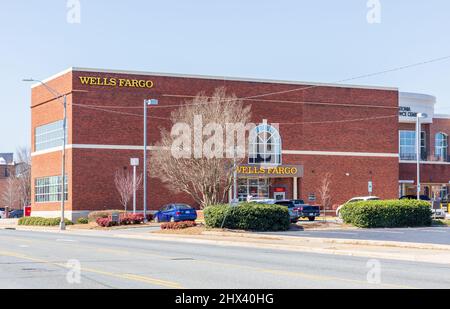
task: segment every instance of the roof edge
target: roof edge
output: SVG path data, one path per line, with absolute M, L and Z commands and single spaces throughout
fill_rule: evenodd
M 43 82 L 47 82 L 73 71 L 80 72 L 105 73 L 116 74 L 144 75 L 153 76 L 170 77 L 185 78 L 208 79 L 218 80 L 235 81 L 257 82 L 262 83 L 271 83 L 297 85 L 306 85 L 327 87 L 350 88 L 365 89 L 382 90 L 399 91 L 397 87 L 367 86 L 365 85 L 341 84 L 337 83 L 324 83 L 314 82 L 296 81 L 286 80 L 262 79 L 239 77 L 218 76 L 208 75 L 186 74 L 151 72 L 127 70 L 118 70 L 94 68 L 71 67 L 43 80 Z M 33 88 L 41 84 L 38 83 L 31 86 Z

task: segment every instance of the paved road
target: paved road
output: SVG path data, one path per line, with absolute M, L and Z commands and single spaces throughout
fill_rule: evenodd
M 171 242 L 125 239 L 102 236 L 87 236 L 53 233 L 0 230 L 0 288 L 263 288 L 450 288 L 450 268 L 446 265 L 440 265 L 379 259 L 381 284 L 368 283 L 367 276 L 370 270 L 367 266 L 368 259 L 362 258 L 260 249 L 177 243 Z M 81 266 L 81 283 L 77 283 L 77 260 Z M 370 274 L 376 274 L 370 278 L 377 278 L 377 262 Z M 67 270 L 68 262 L 72 267 L 72 271 Z
M 450 227 L 432 227 L 428 228 L 419 228 L 397 229 L 388 229 L 340 230 L 312 231 L 312 230 L 280 232 L 274 233 L 264 233 L 267 234 L 286 235 L 290 236 L 303 237 L 332 238 L 351 239 L 378 240 L 422 243 L 450 245 Z

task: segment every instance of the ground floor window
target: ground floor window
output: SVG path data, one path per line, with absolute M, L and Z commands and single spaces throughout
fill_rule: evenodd
M 450 192 L 450 186 L 446 184 L 421 184 L 421 195 L 427 196 L 431 200 L 435 200 L 439 199 L 444 200 L 448 200 Z M 411 183 L 404 183 L 400 185 L 399 190 L 400 196 L 408 195 L 412 195 L 417 196 L 417 191 L 416 193 L 417 188 L 415 184 Z
M 246 179 L 238 179 L 238 195 L 239 201 L 246 201 L 248 196 L 250 195 L 254 198 L 263 199 L 268 199 L 270 194 L 270 189 L 269 191 L 270 184 L 270 180 L 267 178 L 250 178 Z
M 35 181 L 35 202 L 39 203 L 50 202 L 56 202 L 61 201 L 61 176 L 54 176 L 50 177 L 36 178 Z M 68 180 L 67 176 L 65 177 L 64 196 L 65 200 L 68 200 Z

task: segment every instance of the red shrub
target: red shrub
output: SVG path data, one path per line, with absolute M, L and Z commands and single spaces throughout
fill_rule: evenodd
M 142 214 L 122 213 L 124 214 L 120 214 L 118 223 L 112 221 L 112 216 L 110 215 L 106 218 L 98 218 L 96 219 L 96 223 L 100 226 L 104 227 L 108 227 L 120 225 L 138 225 L 143 223 L 144 221 L 144 215 Z M 148 213 L 147 217 L 147 221 L 148 219 L 149 221 L 153 219 L 153 215 Z
M 110 227 L 116 224 L 109 218 L 97 218 L 96 222 L 99 226 L 104 227 Z
M 161 225 L 161 229 L 165 230 L 174 229 L 183 229 L 187 228 L 194 227 L 197 225 L 195 221 L 183 221 L 179 222 L 172 222 L 162 223 Z
M 142 214 L 122 214 L 120 217 L 120 225 L 125 225 L 142 224 L 144 221 L 144 215 Z

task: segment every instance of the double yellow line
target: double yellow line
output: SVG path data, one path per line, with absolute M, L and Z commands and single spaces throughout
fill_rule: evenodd
M 122 279 L 138 282 L 141 282 L 152 285 L 175 289 L 184 289 L 180 284 L 175 282 L 162 280 L 145 276 L 130 274 L 115 273 L 101 270 L 97 269 L 81 267 L 82 272 L 94 273 L 100 275 Z M 47 260 L 36 258 L 19 253 L 15 252 L 7 251 L 0 251 L 0 256 L 14 257 L 19 259 L 26 260 L 38 263 L 57 266 L 57 267 L 68 268 L 65 264 L 61 263 L 52 262 Z

